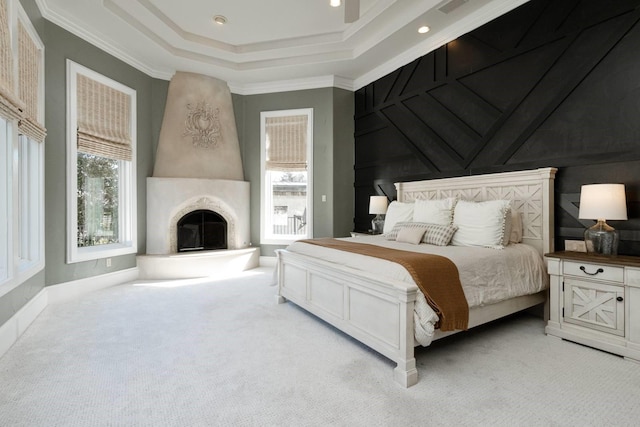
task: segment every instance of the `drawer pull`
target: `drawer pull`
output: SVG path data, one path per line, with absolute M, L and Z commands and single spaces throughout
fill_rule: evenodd
M 622 302 L 623 301 L 623 297 L 622 296 L 619 296 L 615 299 L 619 302 Z
M 585 274 L 589 275 L 594 276 L 600 273 L 602 273 L 605 271 L 601 268 L 598 268 L 595 273 L 593 273 L 587 272 L 585 266 L 580 266 L 580 270 L 584 272 Z

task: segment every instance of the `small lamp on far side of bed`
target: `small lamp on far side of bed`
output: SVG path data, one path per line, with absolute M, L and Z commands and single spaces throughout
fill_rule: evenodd
M 606 220 L 627 220 L 627 214 L 625 188 L 623 184 L 591 184 L 582 186 L 581 190 L 579 212 L 579 219 L 592 219 L 597 220 L 596 224 L 585 231 L 584 236 L 587 252 L 605 255 L 617 255 L 618 244 L 619 240 L 618 231 L 606 223 Z
M 372 231 L 374 234 L 378 234 L 382 233 L 384 226 L 384 219 L 382 215 L 386 213 L 388 204 L 388 200 L 386 196 L 370 196 L 369 214 L 376 214 L 372 221 Z

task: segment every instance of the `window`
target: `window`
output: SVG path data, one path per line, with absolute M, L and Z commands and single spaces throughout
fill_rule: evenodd
M 135 151 L 136 145 L 136 94 L 134 90 L 69 60 L 67 64 L 68 110 L 68 180 L 67 184 L 68 198 L 68 247 L 67 262 L 71 263 L 137 252 Z
M 0 222 L 0 285 L 1 296 L 44 268 L 44 143 L 46 132 L 44 125 L 44 47 L 19 2 L 12 0 L 0 0 Z
M 0 116 L 0 284 L 7 280 L 9 276 L 10 254 L 11 253 L 9 227 L 11 219 L 10 213 L 11 201 L 11 197 L 10 178 L 12 151 L 10 122 Z
M 19 235 L 17 252 L 19 265 L 18 270 L 23 273 L 44 265 L 44 145 L 46 130 L 42 125 L 44 121 L 42 101 L 44 97 L 43 85 L 39 83 L 44 80 L 43 46 L 25 14 L 22 13 L 18 21 L 18 55 L 19 97 L 25 104 L 22 116 L 18 125 L 18 158 L 17 171 L 18 201 L 17 205 L 19 226 L 18 231 Z
M 272 244 L 286 244 L 298 239 L 312 237 L 312 167 L 313 109 L 300 109 L 266 112 L 261 112 L 261 168 L 263 179 L 261 194 L 261 243 Z
M 44 186 L 43 167 L 44 148 L 43 144 L 25 135 L 19 135 L 19 142 L 18 184 L 19 192 L 18 218 L 19 222 L 19 248 L 18 252 L 19 262 L 19 270 L 24 271 L 44 260 L 44 221 L 43 190 Z

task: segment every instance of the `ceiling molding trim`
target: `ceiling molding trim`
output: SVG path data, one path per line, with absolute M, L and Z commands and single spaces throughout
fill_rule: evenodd
M 124 51 L 105 41 L 106 37 L 104 39 L 96 36 L 59 14 L 53 11 L 47 4 L 47 0 L 36 0 L 36 4 L 44 18 L 55 24 L 76 36 L 131 66 L 151 77 L 165 80 L 169 80 L 174 72 L 165 72 L 153 69 L 124 52 Z
M 245 55 L 231 54 L 232 57 L 245 56 L 236 60 L 225 57 L 217 57 L 209 54 L 186 49 L 175 45 L 153 31 L 139 20 L 112 1 L 105 0 L 105 6 L 113 13 L 158 46 L 174 56 L 191 60 L 205 64 L 209 64 L 235 71 L 242 71 L 266 68 L 293 66 L 301 62 L 306 64 L 327 62 L 353 59 L 353 53 L 349 50 L 331 50 L 327 52 L 309 53 L 301 54 L 296 51 L 284 52 L 261 58 L 257 55 Z
M 353 81 L 339 76 L 321 76 L 309 78 L 266 82 L 262 83 L 240 84 L 228 82 L 229 88 L 232 93 L 240 95 L 252 95 L 283 92 L 323 88 L 334 87 L 350 91 L 354 91 Z
M 138 0 L 138 3 L 149 13 L 162 23 L 184 42 L 194 43 L 205 47 L 212 48 L 235 54 L 270 51 L 279 49 L 304 48 L 312 45 L 337 43 L 343 40 L 343 32 L 332 32 L 310 36 L 299 37 L 287 39 L 280 39 L 264 42 L 241 44 L 236 45 L 219 41 L 187 31 L 181 27 L 174 21 L 148 0 Z M 104 0 L 105 7 L 113 11 L 118 11 L 118 16 L 127 15 L 133 18 L 129 11 L 123 9 L 112 0 Z M 139 20 L 136 19 L 139 26 L 148 27 Z
M 301 90 L 328 87 L 336 87 L 347 90 L 354 91 L 359 89 L 472 30 L 520 6 L 530 0 L 502 0 L 485 6 L 474 13 L 460 20 L 453 26 L 434 34 L 422 43 L 402 52 L 390 60 L 351 80 L 331 75 L 297 79 L 255 83 L 231 83 L 232 92 L 243 95 Z M 302 57 L 306 57 L 306 63 L 322 63 L 327 61 L 348 60 L 358 56 L 354 51 L 345 50 L 326 54 L 310 53 L 306 55 L 290 57 L 283 55 L 276 59 L 261 58 L 253 61 L 245 57 L 243 62 L 226 61 L 203 54 L 189 51 L 173 46 L 165 41 L 136 26 L 137 30 L 176 56 L 202 63 L 237 71 L 246 71 L 264 68 L 291 66 L 296 65 Z M 52 9 L 48 4 L 48 0 L 34 0 L 44 18 L 118 59 L 153 78 L 170 80 L 176 70 L 172 69 L 157 69 L 130 55 L 108 38 L 95 35 Z M 113 11 L 118 7 L 112 0 L 103 0 L 105 4 L 111 5 L 110 11 L 124 19 L 122 15 Z M 387 0 L 386 7 L 399 0 Z
M 354 91 L 358 90 L 367 85 L 387 75 L 401 67 L 431 52 L 447 43 L 452 41 L 461 36 L 470 32 L 529 1 L 530 0 L 504 0 L 499 4 L 491 4 L 480 9 L 475 13 L 464 18 L 458 21 L 453 25 L 435 34 L 424 42 L 417 45 L 401 53 L 390 60 L 355 79 L 354 80 Z

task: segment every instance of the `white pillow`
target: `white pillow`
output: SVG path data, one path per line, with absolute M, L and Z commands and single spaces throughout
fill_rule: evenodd
M 511 208 L 509 200 L 495 200 L 493 201 L 478 202 L 466 201 L 458 201 L 455 207 L 453 222 L 458 228 L 452 239 L 451 245 L 462 246 L 478 246 L 502 249 L 508 242 L 511 230 L 507 230 L 511 221 Z
M 414 203 L 406 203 L 395 201 L 393 201 L 388 207 L 385 218 L 385 221 L 383 229 L 383 233 L 387 233 L 391 231 L 396 223 L 402 221 L 407 222 L 411 222 L 413 218 Z
M 453 217 L 453 209 L 457 198 L 445 198 L 447 199 L 433 200 L 415 200 L 414 205 L 413 221 L 427 223 L 445 225 L 451 225 Z

